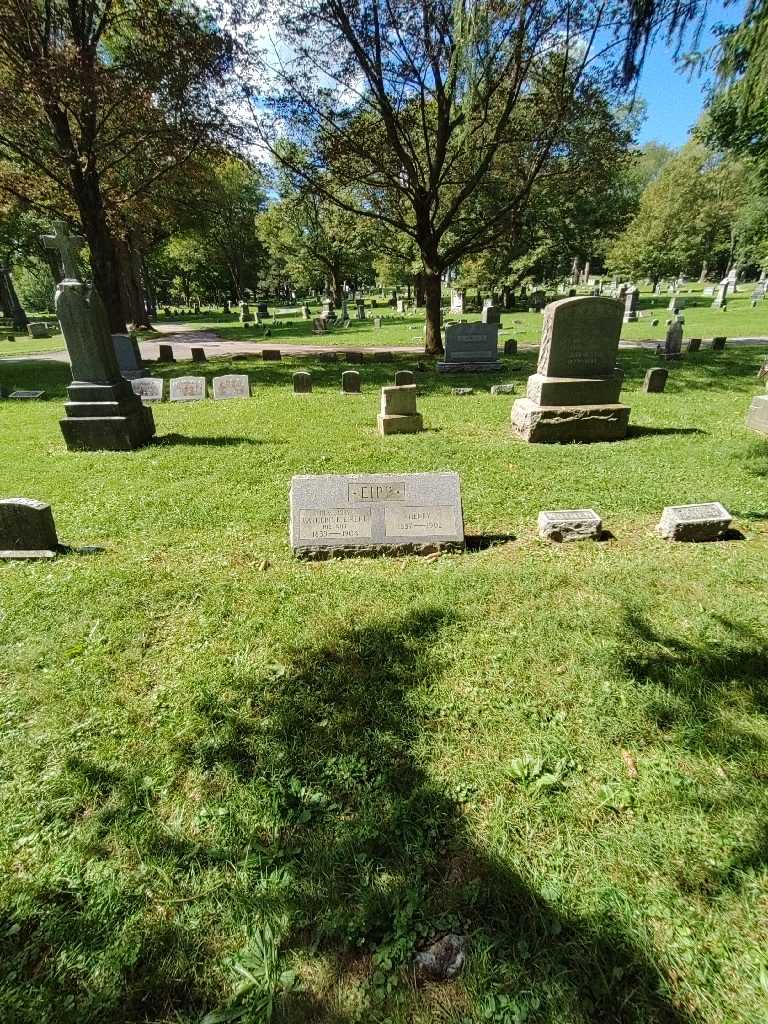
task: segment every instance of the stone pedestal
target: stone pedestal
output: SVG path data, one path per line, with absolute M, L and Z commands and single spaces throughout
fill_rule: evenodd
M 416 385 L 407 385 L 381 388 L 381 410 L 377 418 L 378 431 L 382 435 L 419 432 L 423 429 L 423 418 L 416 410 Z
M 528 398 L 516 400 L 512 409 L 511 420 L 514 431 L 525 441 L 533 443 L 558 443 L 620 440 L 626 437 L 630 408 L 622 404 L 548 407 L 537 405 Z
M 0 499 L 0 560 L 19 559 L 42 559 L 55 557 L 59 550 L 59 545 L 55 526 L 50 505 L 33 499 L 19 498 Z
M 749 429 L 762 434 L 768 435 L 768 394 L 755 397 L 752 401 L 747 416 L 746 424 Z
M 68 450 L 130 450 L 147 444 L 156 433 L 152 410 L 146 407 L 127 381 L 110 384 L 97 384 L 76 381 L 67 388 L 69 400 L 65 404 L 66 418 L 59 422 Z

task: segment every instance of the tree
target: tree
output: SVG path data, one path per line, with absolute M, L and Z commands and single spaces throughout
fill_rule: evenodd
M 0 191 L 25 199 L 41 211 L 78 218 L 90 247 L 93 280 L 107 307 L 112 330 L 125 329 L 124 303 L 117 268 L 133 257 L 115 244 L 120 235 L 121 210 L 148 193 L 162 177 L 184 165 L 203 145 L 231 131 L 221 93 L 231 66 L 231 42 L 209 17 L 203 17 L 181 0 L 142 0 L 142 4 L 98 0 L 6 0 L 0 7 Z
M 274 139 L 280 126 L 313 157 L 312 164 L 292 165 L 314 188 L 323 190 L 322 176 L 330 168 L 337 182 L 356 189 L 357 201 L 350 201 L 345 190 L 324 193 L 346 209 L 382 222 L 412 238 L 418 247 L 426 281 L 427 352 L 439 352 L 441 275 L 461 258 L 483 249 L 525 211 L 534 183 L 563 145 L 564 130 L 596 81 L 613 72 L 633 79 L 638 69 L 637 53 L 649 31 L 680 8 L 679 0 L 605 5 L 598 0 L 577 4 L 561 0 L 523 0 L 519 3 L 424 0 L 417 5 L 407 0 L 363 0 L 354 6 L 343 0 L 282 0 L 279 6 L 283 40 L 291 49 L 291 62 L 278 60 L 263 73 L 276 84 L 272 92 L 253 106 L 263 143 L 275 152 Z M 481 187 L 494 182 L 501 149 L 511 150 L 503 193 L 496 189 L 496 205 L 483 208 L 484 220 L 476 219 L 480 204 L 472 203 Z M 627 29 L 629 42 L 623 56 L 605 40 Z
M 634 277 L 647 276 L 655 280 L 662 276 L 675 276 L 681 273 L 695 275 L 704 261 L 724 274 L 734 258 L 738 243 L 737 226 L 748 192 L 745 167 L 732 160 L 726 160 L 697 141 L 685 145 L 643 192 L 637 214 L 609 251 L 608 264 L 614 270 Z

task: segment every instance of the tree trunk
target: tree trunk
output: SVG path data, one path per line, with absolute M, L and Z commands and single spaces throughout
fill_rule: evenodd
M 414 292 L 415 304 L 417 308 L 424 307 L 426 302 L 424 276 L 423 272 L 419 272 L 414 279 Z
M 141 259 L 141 271 L 145 289 L 148 320 L 154 319 L 157 315 L 157 297 L 154 282 L 145 258 L 142 254 Z
M 441 276 L 439 272 L 424 271 L 424 281 L 426 309 L 425 354 L 438 355 L 443 353 L 443 348 L 440 328 L 441 312 Z
M 93 285 L 106 306 L 111 333 L 124 333 L 126 329 L 126 317 L 121 296 L 120 279 L 116 256 L 116 248 L 107 224 L 98 183 L 94 182 L 90 186 L 86 183 L 82 191 L 78 190 L 76 197 L 85 236 L 90 247 Z
M 136 265 L 129 241 L 121 239 L 116 239 L 114 245 L 119 281 L 122 308 L 125 314 L 126 321 L 135 327 L 141 327 L 148 326 L 141 281 L 136 279 Z M 124 333 L 120 331 L 112 333 Z
M 330 296 L 336 308 L 341 308 L 342 300 L 342 291 L 340 277 L 340 267 L 335 262 L 329 271 L 329 288 Z

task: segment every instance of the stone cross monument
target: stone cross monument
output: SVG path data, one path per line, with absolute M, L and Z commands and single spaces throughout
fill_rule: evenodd
M 65 404 L 66 418 L 59 423 L 69 450 L 130 450 L 148 443 L 155 432 L 153 416 L 121 374 L 114 348 L 105 307 L 97 291 L 83 284 L 78 255 L 86 243 L 81 236 L 71 235 L 65 223 L 57 220 L 54 224 L 54 235 L 43 236 L 44 245 L 59 252 L 65 274 L 56 291 L 56 311 L 60 321 L 71 363 L 73 382 L 68 388 L 68 400 Z

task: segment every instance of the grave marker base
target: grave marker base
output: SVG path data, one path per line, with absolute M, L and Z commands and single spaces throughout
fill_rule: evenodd
M 384 436 L 390 434 L 419 432 L 423 430 L 423 415 L 418 413 L 408 415 L 384 414 L 377 414 L 377 424 L 379 433 Z
M 152 411 L 143 405 L 140 399 L 125 380 L 117 384 L 95 384 L 75 382 L 68 388 L 69 401 L 65 403 L 66 418 L 59 421 L 68 450 L 132 450 L 150 442 L 155 433 L 155 426 Z
M 619 440 L 626 437 L 630 411 L 630 407 L 621 404 L 569 406 L 541 406 L 524 397 L 513 404 L 511 415 L 512 430 L 522 439 L 531 443 L 597 442 Z
M 503 365 L 499 362 L 492 362 L 437 362 L 436 367 L 437 371 L 441 373 L 472 372 L 497 372 L 503 370 Z

